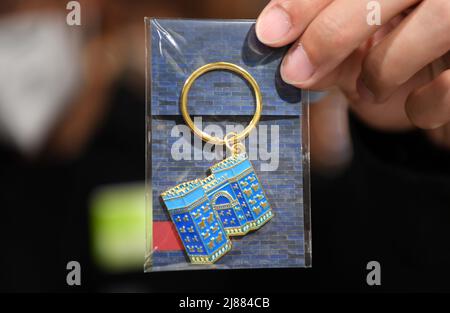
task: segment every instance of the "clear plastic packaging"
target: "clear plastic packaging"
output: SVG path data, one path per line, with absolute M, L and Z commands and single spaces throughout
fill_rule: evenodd
M 254 20 L 208 20 L 154 19 L 146 18 L 147 78 L 147 94 L 146 217 L 147 233 L 145 271 L 208 269 L 311 267 L 311 233 L 310 224 L 308 92 L 296 89 L 284 83 L 279 76 L 279 66 L 285 50 L 269 48 L 258 42 L 254 30 Z M 242 143 L 245 147 L 245 153 L 231 154 L 225 145 L 202 141 L 187 124 L 181 113 L 180 106 L 181 94 L 186 81 L 198 68 L 216 62 L 226 62 L 243 69 L 257 82 L 262 96 L 261 118 Z M 223 138 L 228 134 L 239 134 L 254 117 L 256 94 L 251 85 L 242 75 L 226 70 L 212 70 L 198 77 L 192 85 L 188 97 L 188 111 L 198 129 L 217 138 Z

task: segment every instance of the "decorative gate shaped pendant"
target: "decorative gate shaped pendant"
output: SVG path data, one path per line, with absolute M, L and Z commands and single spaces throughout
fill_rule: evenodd
M 274 216 L 268 201 L 250 162 L 244 153 L 231 156 L 210 168 L 212 174 L 204 179 L 198 179 L 180 184 L 168 190 L 161 195 L 177 231 L 191 262 L 197 264 L 210 264 L 216 261 L 230 250 L 233 245 L 228 237 L 244 235 L 250 231 L 258 229 Z

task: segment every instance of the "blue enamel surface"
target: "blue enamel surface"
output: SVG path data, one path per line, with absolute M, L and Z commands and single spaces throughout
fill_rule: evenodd
M 165 203 L 167 208 L 170 210 L 182 208 L 186 207 L 192 204 L 196 201 L 206 196 L 206 195 L 203 189 L 200 186 L 182 196 L 172 197 L 163 197 Z
M 187 253 L 193 256 L 199 255 L 212 254 L 226 243 L 228 237 L 224 229 L 242 227 L 247 223 L 255 220 L 269 210 L 270 206 L 262 209 L 261 203 L 268 202 L 264 195 L 262 189 L 250 162 L 246 158 L 233 163 L 233 159 L 229 159 L 230 166 L 217 170 L 211 169 L 212 175 L 208 176 L 199 186 L 187 191 L 177 189 L 162 197 L 169 211 Z M 240 178 L 235 182 L 229 180 L 235 180 L 246 171 L 250 173 Z M 244 190 L 252 190 L 250 196 L 246 195 Z M 194 203 L 200 203 L 194 207 L 190 208 Z M 223 209 L 222 205 L 231 206 Z M 228 162 L 228 159 L 223 161 Z
M 226 244 L 227 238 L 222 225 L 210 204 L 210 201 L 204 201 L 188 211 L 187 209 L 181 212 L 171 213 L 171 217 L 184 246 L 187 254 L 192 256 L 205 255 L 211 255 L 212 253 Z M 186 197 L 191 197 L 191 195 L 186 195 Z M 168 212 L 174 212 L 173 210 Z

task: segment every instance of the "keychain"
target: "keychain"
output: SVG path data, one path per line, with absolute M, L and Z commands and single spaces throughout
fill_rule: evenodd
M 274 215 L 268 200 L 250 161 L 245 153 L 245 146 L 242 142 L 256 126 L 259 122 L 262 110 L 262 97 L 260 89 L 257 83 L 250 73 L 235 64 L 224 62 L 205 64 L 192 73 L 185 82 L 181 95 L 181 113 L 188 127 L 203 140 L 212 144 L 225 145 L 231 152 L 231 156 L 210 167 L 211 174 L 205 178 L 182 183 L 160 194 L 192 264 L 212 264 L 226 254 L 232 247 L 231 236 L 241 236 L 258 229 L 270 220 Z M 247 127 L 240 133 L 231 132 L 220 138 L 208 134 L 196 127 L 188 112 L 188 93 L 196 79 L 205 73 L 214 70 L 227 70 L 236 73 L 246 79 L 254 91 L 256 102 L 255 114 Z

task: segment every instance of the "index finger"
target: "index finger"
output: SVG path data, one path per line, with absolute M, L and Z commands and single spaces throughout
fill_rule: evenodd
M 309 24 L 332 0 L 273 0 L 266 6 L 259 16 L 256 23 L 256 33 L 260 41 L 267 45 L 275 47 L 280 47 L 293 42 L 300 36 Z

